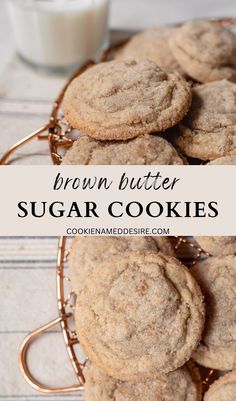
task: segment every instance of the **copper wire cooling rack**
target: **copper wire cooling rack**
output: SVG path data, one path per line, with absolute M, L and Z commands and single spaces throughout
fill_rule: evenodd
M 59 239 L 56 270 L 58 316 L 57 318 L 32 332 L 26 337 L 22 345 L 19 356 L 19 361 L 22 372 L 28 383 L 35 389 L 44 393 L 61 393 L 82 391 L 85 380 L 83 371 L 86 367 L 87 359 L 79 357 L 75 349 L 80 347 L 78 338 L 73 328 L 75 301 L 75 295 L 72 290 L 68 290 L 69 279 L 66 272 L 67 260 L 70 250 L 67 243 L 67 237 L 60 237 Z M 50 387 L 39 382 L 31 372 L 28 363 L 27 357 L 30 345 L 37 338 L 49 329 L 58 324 L 60 325 L 68 355 L 75 373 L 76 384 L 66 387 Z M 46 140 L 49 146 L 49 150 L 53 164 L 60 165 L 62 158 L 62 153 L 73 144 L 73 130 L 65 119 L 61 110 L 61 104 L 66 90 L 72 80 L 96 63 L 93 61 L 88 61 L 71 76 L 59 94 L 53 105 L 49 120 L 48 122 L 37 130 L 31 133 L 15 144 L 4 154 L 0 160 L 0 165 L 9 163 L 11 157 L 17 149 L 23 146 L 33 139 Z M 210 256 L 200 248 L 191 238 L 181 237 L 174 238 L 177 257 L 185 263 L 190 266 L 196 263 L 201 258 Z M 217 372 L 209 369 L 201 368 L 203 387 L 205 392 L 208 388 L 210 383 L 215 379 Z M 106 61 L 112 58 L 114 53 L 127 41 L 124 40 L 104 51 L 99 61 Z M 227 26 L 232 27 L 236 26 L 236 18 L 223 18 L 212 20 Z M 183 255 L 186 255 L 186 249 L 189 257 L 182 260 Z
M 70 281 L 67 272 L 67 267 L 68 257 L 70 253 L 70 249 L 67 245 L 67 237 L 59 237 L 58 250 L 56 268 L 56 282 L 57 292 L 58 316 L 57 318 L 30 333 L 25 339 L 20 349 L 19 360 L 21 370 L 26 381 L 35 389 L 44 393 L 60 393 L 82 391 L 85 380 L 83 372 L 87 364 L 87 357 L 79 358 L 78 346 L 80 347 L 78 338 L 74 329 L 74 323 L 73 325 L 76 298 L 74 293 L 71 288 L 67 288 Z M 60 323 L 62 333 L 69 358 L 75 372 L 76 384 L 66 387 L 50 387 L 39 382 L 31 372 L 28 364 L 27 357 L 30 346 L 39 336 L 43 334 L 49 329 Z M 184 237 L 177 237 L 172 238 L 177 256 L 185 253 L 187 248 L 189 257 L 183 259 L 186 265 L 191 266 L 204 257 L 211 256 L 202 250 L 192 239 Z M 203 389 L 206 391 L 214 377 L 214 371 L 209 369 L 203 369 L 202 374 Z M 179 257 L 180 261 L 183 258 Z

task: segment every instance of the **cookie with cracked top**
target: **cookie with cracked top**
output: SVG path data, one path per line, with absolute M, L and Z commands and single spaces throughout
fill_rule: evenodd
M 136 252 L 122 257 L 114 257 L 104 261 L 101 265 L 89 272 L 84 281 L 76 307 L 75 314 L 76 326 L 78 337 L 87 356 L 96 366 L 111 376 L 120 380 L 133 380 L 137 381 L 143 378 L 157 377 L 161 373 L 168 373 L 185 364 L 189 359 L 200 341 L 204 325 L 205 312 L 202 293 L 197 283 L 186 267 L 181 264 L 177 259 L 158 253 L 141 254 Z
M 113 256 L 118 256 L 123 257 L 123 255 L 127 255 L 131 252 L 156 252 L 158 246 L 154 240 L 150 237 L 140 236 L 129 237 L 97 236 L 88 237 L 82 236 L 84 237 L 75 237 L 72 243 L 71 250 L 69 257 L 69 273 L 73 290 L 78 294 L 83 284 L 85 278 L 88 273 L 102 263 L 103 261 L 108 260 Z M 167 237 L 161 240 L 161 247 L 165 249 L 165 250 L 170 248 L 174 254 L 174 251 L 169 242 Z
M 193 100 L 189 112 L 180 125 L 180 133 L 175 132 L 173 140 L 175 145 L 187 156 L 204 160 L 213 160 L 217 158 L 226 156 L 231 157 L 236 156 L 236 84 L 225 80 L 221 80 L 202 85 L 197 86 L 193 88 Z
M 67 89 L 62 106 L 64 114 L 70 125 L 99 140 L 123 140 L 136 137 L 147 133 L 162 132 L 176 124 L 182 119 L 189 109 L 191 102 L 191 92 L 190 85 L 176 72 L 165 72 L 158 67 L 156 63 L 149 60 L 137 61 L 130 59 L 128 60 L 116 60 L 95 65 L 73 80 Z
M 199 262 L 189 270 L 199 284 L 205 297 L 206 307 L 206 321 L 205 328 L 202 339 L 199 346 L 193 354 L 193 359 L 203 366 L 220 370 L 229 370 L 236 369 L 236 304 L 235 299 L 236 277 L 236 255 L 230 255 L 221 257 L 210 257 L 205 260 Z
M 82 136 L 77 139 L 66 153 L 62 161 L 62 165 L 156 165 L 181 165 L 186 163 L 171 144 L 163 138 L 155 135 L 147 134 L 127 141 L 106 142 L 98 141 L 87 136 Z
M 84 388 L 84 395 L 85 401 L 109 401 L 113 400 L 120 401 L 167 401 L 171 400 L 180 401 L 201 401 L 201 397 L 202 391 L 199 372 L 196 366 L 189 364 L 166 375 L 163 375 L 157 378 L 135 382 L 129 382 L 119 381 L 105 374 L 92 365 L 86 373 L 86 380 Z
M 236 82 L 236 34 L 220 24 L 202 20 L 192 21 L 185 23 L 170 36 L 169 42 L 172 53 L 185 72 L 191 77 L 197 81 L 204 83 L 223 79 L 227 79 Z
M 115 58 L 118 59 L 123 59 L 132 58 L 136 60 L 148 59 L 153 61 L 160 67 L 164 70 L 171 71 L 178 71 L 182 75 L 184 75 L 184 70 L 182 69 L 173 55 L 169 45 L 169 37 L 175 34 L 175 28 L 163 28 L 155 27 L 136 34 L 132 36 L 130 40 L 116 53 Z

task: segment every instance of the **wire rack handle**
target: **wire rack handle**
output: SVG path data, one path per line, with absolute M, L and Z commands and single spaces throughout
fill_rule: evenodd
M 54 320 L 44 325 L 32 332 L 27 336 L 22 344 L 19 355 L 19 362 L 22 373 L 25 379 L 34 389 L 43 393 L 53 394 L 58 393 L 65 393 L 78 391 L 83 389 L 83 386 L 80 384 L 76 384 L 71 386 L 65 387 L 49 387 L 41 383 L 34 377 L 30 371 L 28 364 L 27 358 L 29 349 L 32 342 L 36 340 L 40 336 L 45 333 L 48 329 L 62 322 L 64 319 L 69 317 L 68 315 L 66 316 L 59 316 Z
M 22 147 L 27 143 L 36 138 L 39 140 L 46 140 L 48 139 L 48 135 L 45 136 L 41 134 L 49 129 L 50 125 L 48 122 L 47 124 L 46 124 L 35 131 L 24 137 L 19 141 L 12 146 L 3 154 L 2 158 L 0 158 L 0 165 L 3 165 L 7 163 L 11 155 L 14 154 L 15 151 L 21 147 Z

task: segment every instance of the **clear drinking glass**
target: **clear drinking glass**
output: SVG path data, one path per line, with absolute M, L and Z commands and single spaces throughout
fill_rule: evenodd
M 108 44 L 108 30 L 109 0 L 8 0 L 8 8 L 14 34 L 17 52 L 23 60 L 35 67 L 47 69 L 54 71 L 70 71 L 78 67 L 86 60 L 90 58 L 96 58 Z

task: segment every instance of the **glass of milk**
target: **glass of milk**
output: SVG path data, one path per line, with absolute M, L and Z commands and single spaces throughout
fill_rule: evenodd
M 109 0 L 7 0 L 8 7 L 16 44 L 17 52 L 23 60 L 35 67 L 47 69 L 54 71 L 70 71 L 81 65 L 82 63 L 91 58 L 96 59 L 104 48 L 108 45 L 108 26 Z

